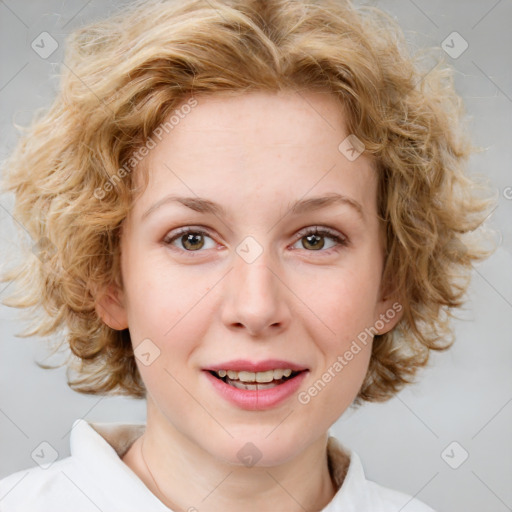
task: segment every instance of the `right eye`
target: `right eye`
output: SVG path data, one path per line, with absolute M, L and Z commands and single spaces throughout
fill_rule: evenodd
M 200 251 L 205 245 L 205 237 L 212 239 L 208 232 L 198 228 L 186 227 L 187 228 L 182 228 L 175 232 L 171 232 L 164 238 L 163 242 L 167 245 L 171 245 L 176 247 L 175 240 L 182 246 L 177 248 L 185 252 L 202 252 Z M 206 248 L 215 248 L 215 242 L 212 246 Z

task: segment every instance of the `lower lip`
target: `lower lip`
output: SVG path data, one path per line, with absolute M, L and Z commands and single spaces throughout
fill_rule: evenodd
M 217 392 L 224 398 L 231 403 L 245 410 L 265 410 L 276 406 L 283 402 L 296 392 L 307 374 L 307 371 L 303 371 L 293 378 L 272 388 L 260 390 L 245 390 L 236 388 L 215 377 L 208 371 L 203 371 Z

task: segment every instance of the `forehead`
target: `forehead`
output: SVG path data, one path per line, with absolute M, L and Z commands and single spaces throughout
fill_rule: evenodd
M 268 92 L 255 90 L 255 92 L 201 96 L 197 97 L 197 105 L 190 109 L 189 113 L 181 117 L 178 125 L 173 128 L 174 141 L 177 145 L 183 139 L 189 140 L 191 131 L 204 142 L 210 142 L 210 150 L 215 149 L 216 144 L 220 142 L 227 146 L 237 146 L 242 149 L 283 145 L 300 146 L 311 146 L 307 143 L 312 139 L 318 142 L 322 139 L 327 143 L 331 143 L 328 134 L 346 130 L 342 104 L 332 93 L 307 91 L 302 92 L 290 91 Z
M 334 192 L 353 197 L 371 209 L 374 201 L 375 179 L 372 160 L 363 154 L 352 162 L 340 148 L 348 135 L 342 103 L 330 92 L 255 92 L 239 94 L 234 96 L 220 95 L 198 96 L 196 105 L 175 118 L 180 120 L 156 144 L 143 161 L 143 172 L 149 172 L 149 184 L 141 199 L 140 209 L 172 192 L 188 196 L 217 197 L 216 202 L 234 204 L 238 201 L 247 208 L 254 204 L 251 200 L 265 192 L 267 199 L 284 202 L 284 191 L 291 201 L 308 195 L 320 195 L 326 192 Z

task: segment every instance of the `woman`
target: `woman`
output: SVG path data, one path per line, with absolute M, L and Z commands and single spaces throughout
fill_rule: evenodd
M 5 189 L 16 193 L 15 215 L 38 242 L 39 254 L 3 279 L 18 281 L 23 293 L 6 304 L 25 308 L 40 303 L 47 313 L 32 332 L 49 334 L 67 327 L 65 339 L 75 357 L 67 363 L 77 373 L 69 385 L 80 393 L 127 395 L 147 398 L 147 425 L 94 425 L 78 420 L 71 433 L 71 457 L 12 475 L 0 482 L 5 510 L 135 510 L 410 511 L 433 510 L 416 499 L 366 480 L 358 455 L 329 435 L 329 429 L 351 404 L 386 400 L 399 391 L 427 361 L 429 351 L 450 346 L 449 313 L 461 304 L 467 284 L 458 278 L 488 254 L 465 236 L 480 226 L 492 206 L 477 197 L 463 169 L 470 148 L 457 123 L 461 106 L 441 67 L 424 76 L 408 54 L 397 26 L 381 12 L 334 1 L 307 2 L 236 0 L 217 2 L 194 0 L 185 2 L 139 2 L 122 14 L 77 31 L 69 40 L 61 91 L 50 111 L 38 120 L 10 157 Z

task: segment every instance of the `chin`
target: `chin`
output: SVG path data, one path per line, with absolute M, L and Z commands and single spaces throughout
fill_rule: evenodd
M 223 462 L 227 464 L 243 467 L 271 467 L 280 465 L 290 461 L 300 453 L 302 446 L 291 436 L 281 437 L 275 432 L 267 436 L 270 431 L 261 432 L 261 427 L 256 427 L 254 430 L 248 429 L 227 440 L 222 443 L 215 443 L 211 448 L 210 453 Z

